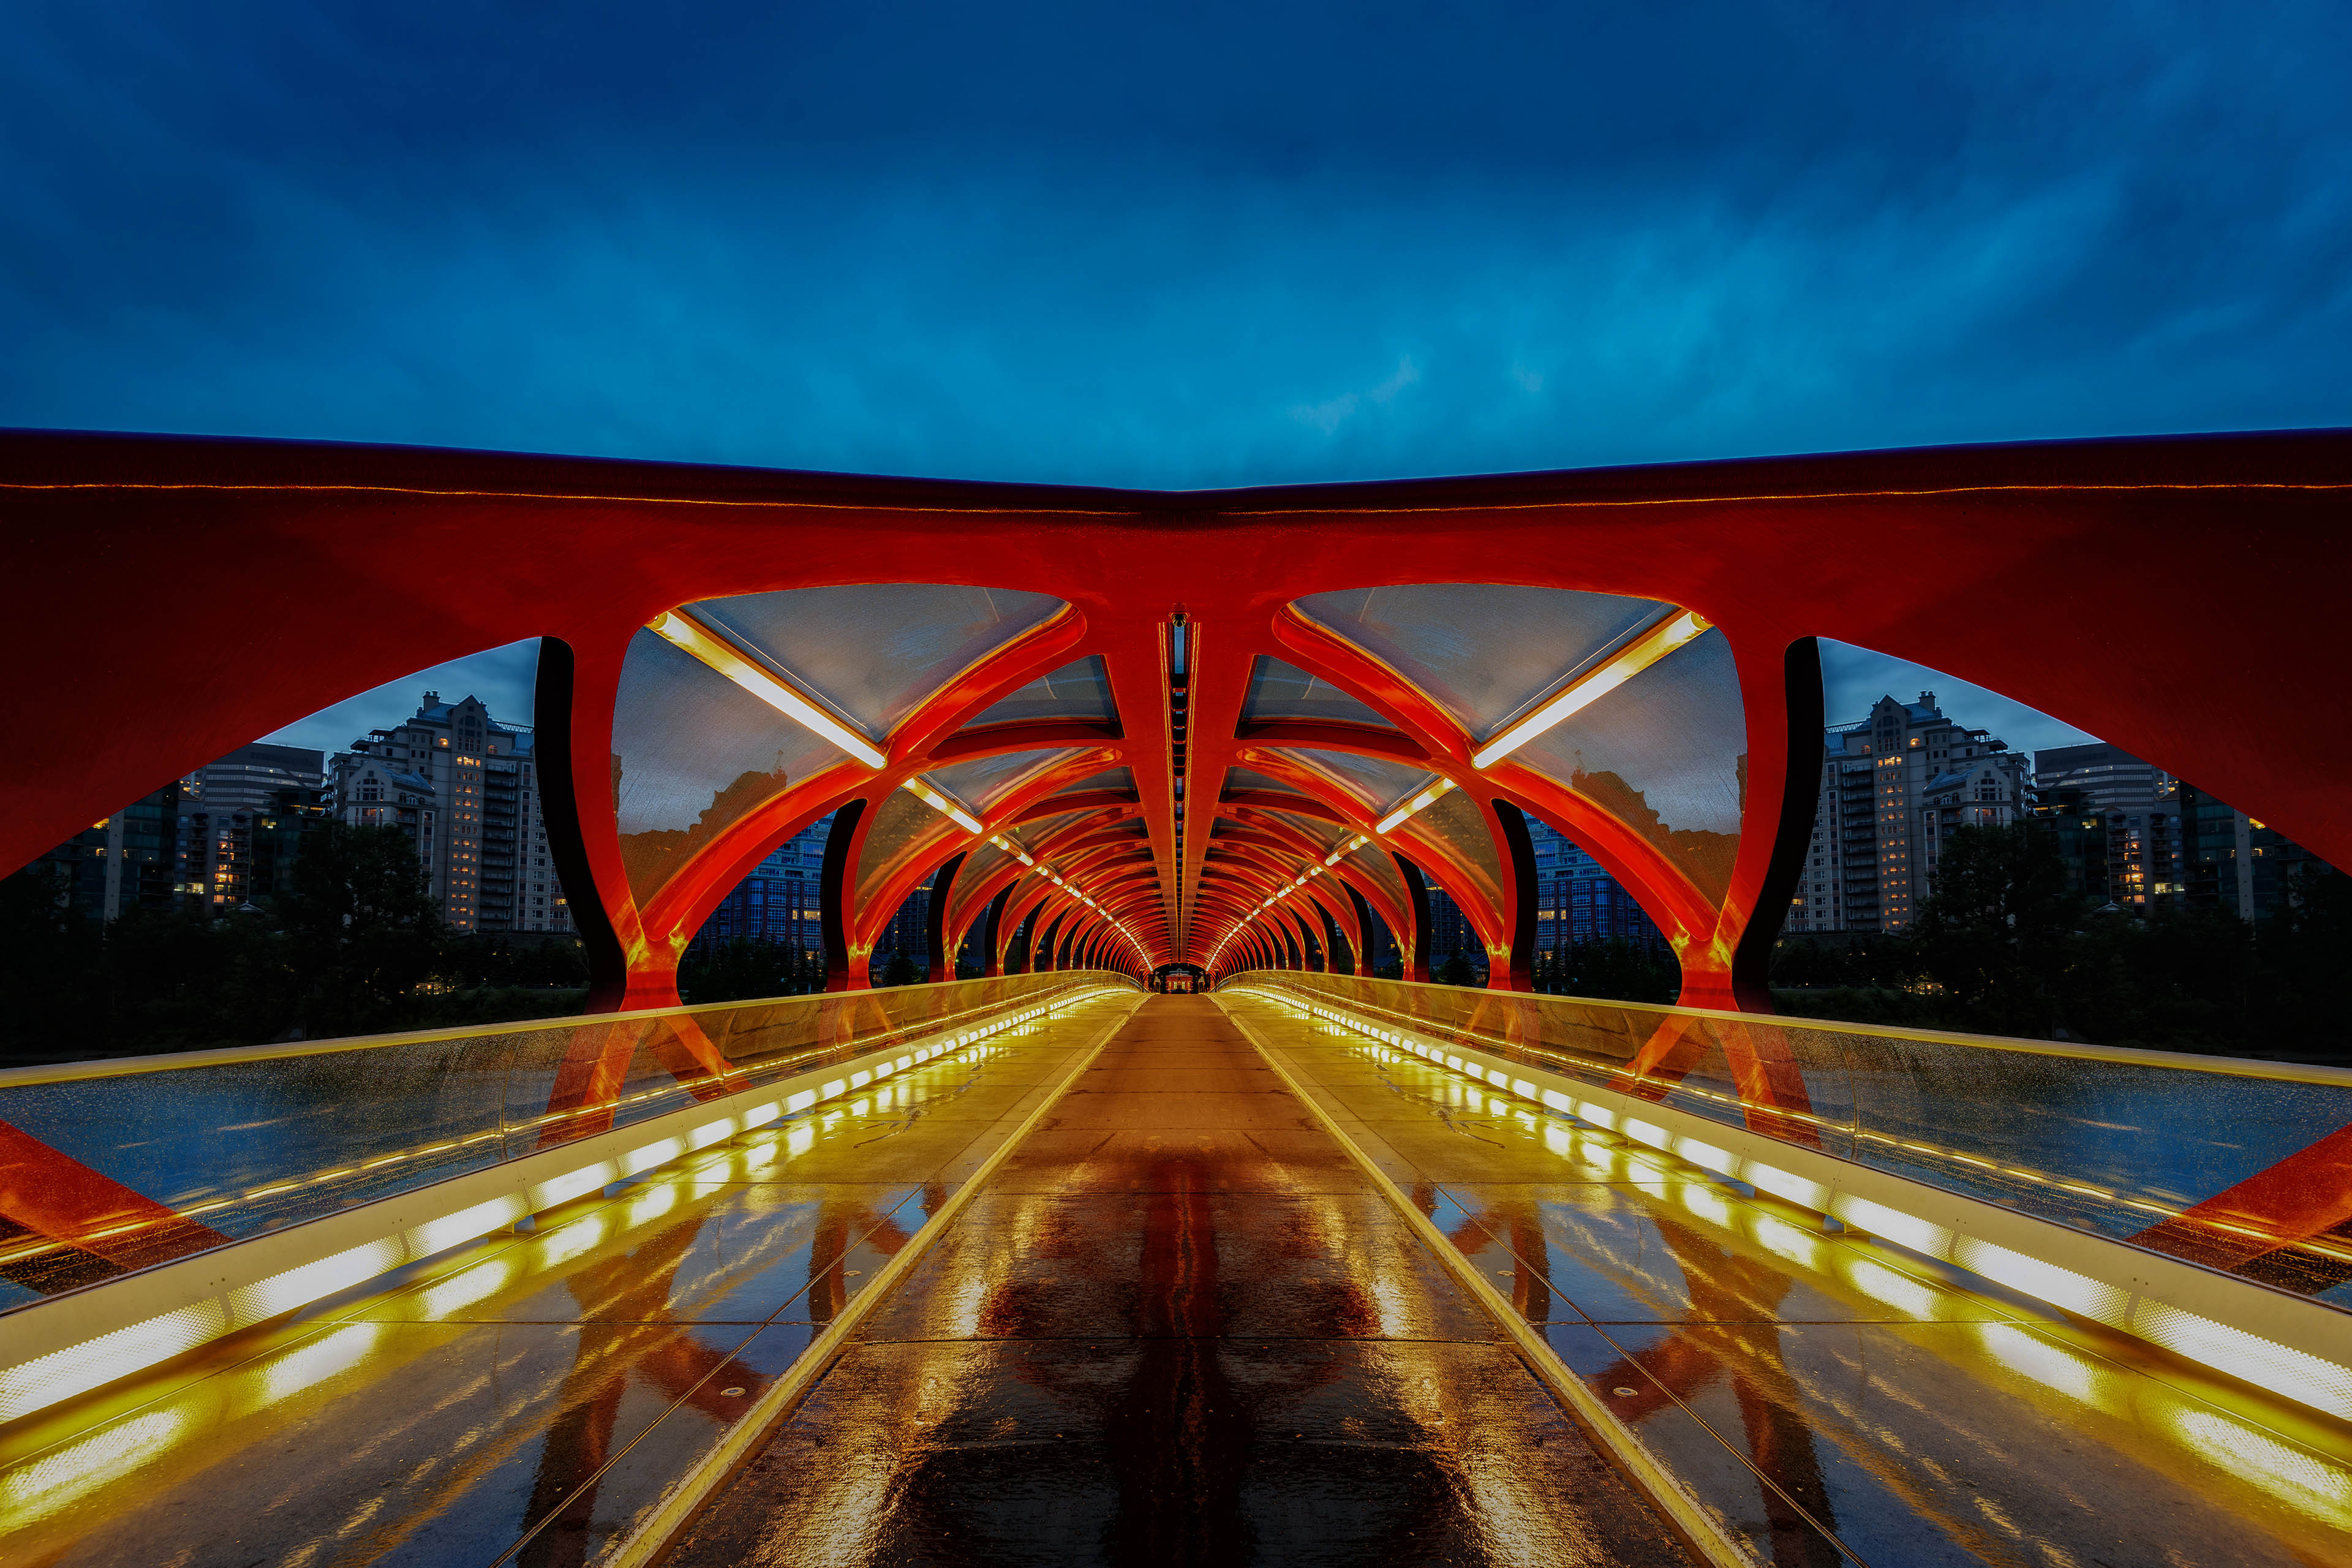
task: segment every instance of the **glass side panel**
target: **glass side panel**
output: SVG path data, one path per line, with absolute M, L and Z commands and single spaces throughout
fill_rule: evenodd
M 924 776 L 927 782 L 976 815 L 984 815 L 1005 793 L 1045 765 L 1071 753 L 1064 750 L 1043 749 L 1009 752 L 955 763 L 935 769 Z
M 1499 895 L 1501 885 L 1501 861 L 1493 837 L 1475 804 L 1459 789 L 1450 792 L 1411 819 L 1404 830 L 1436 838 L 1484 877 L 1492 890 Z
M 961 917 L 966 900 L 996 871 L 1012 859 L 1008 854 L 983 840 L 970 850 L 958 871 L 952 891 L 955 913 Z
M 1256 791 L 1297 795 L 1305 793 L 1291 784 L 1247 768 L 1234 767 L 1228 769 L 1223 787 L 1225 791 Z
M 1246 723 L 1285 719 L 1300 719 L 1360 723 L 1394 731 L 1395 727 L 1354 695 L 1312 674 L 1268 656 L 1258 657 L 1241 715 Z
M 878 584 L 782 591 L 698 602 L 691 608 L 879 742 L 915 706 L 985 655 L 1057 615 L 1065 604 L 1051 595 L 973 586 L 909 584 Z
M 1432 584 L 1314 595 L 1296 602 L 1302 614 L 1390 665 L 1448 711 L 1475 741 L 1484 742 L 1547 693 L 1667 608 L 1663 603 L 1619 595 L 1496 584 Z
M 1090 656 L 1058 668 L 1013 691 L 975 717 L 968 727 L 1006 722 L 1056 720 L 1111 722 L 1117 716 L 1104 662 L 1098 656 Z
M 1726 896 L 1738 847 L 1746 783 L 1747 751 L 1744 715 L 1734 657 L 1721 631 L 1712 629 L 1520 749 L 1513 757 L 1579 792 L 1650 840 L 1705 895 L 1718 905 Z
M 1911 1031 L 1879 1035 L 1866 1026 L 1760 1016 L 1721 1017 L 1656 1006 L 1316 974 L 1247 975 L 1243 982 L 1312 993 L 1599 1088 L 1625 1092 L 1630 1060 L 1662 1040 L 1675 1046 L 1631 1092 L 1689 1113 L 2118 1241 L 2139 1242 L 2153 1222 L 2179 1214 L 2334 1135 L 2352 1119 L 2352 1086 L 2337 1070 L 2252 1062 L 2220 1070 L 2102 1047 Z M 2308 1269 L 2299 1290 L 2327 1305 L 2352 1308 L 2352 1281 L 2332 1267 L 2336 1237 L 2285 1234 L 2273 1261 Z M 1742 1064 L 1761 1063 L 1772 1070 L 1743 1073 Z
M 1023 824 L 1017 829 L 1008 830 L 1005 836 L 1034 855 L 1038 846 L 1070 825 L 1084 814 L 1073 812 L 1062 812 Z
M 619 1015 L 369 1038 L 341 1048 L 249 1047 L 155 1070 L 125 1072 L 108 1062 L 17 1070 L 0 1077 L 0 1119 L 23 1135 L 0 1163 L 0 1181 L 26 1193 L 62 1179 L 50 1151 L 175 1211 L 124 1227 L 111 1213 L 74 1225 L 109 1225 L 110 1256 L 130 1269 L 160 1264 L 415 1190 L 576 1139 L 695 1107 L 719 1094 L 758 1088 L 1032 999 L 1104 981 L 1066 973 L 785 998 L 645 1015 Z M 0 1288 L 0 1314 L 95 1281 L 71 1229 L 58 1238 L 17 1231 Z M 582 1065 L 597 1064 L 594 1092 L 582 1093 Z
M 1327 854 L 1354 836 L 1335 824 L 1295 813 L 1276 811 L 1269 814 L 1286 827 L 1302 834 L 1322 847 L 1322 853 Z
M 964 836 L 961 830 L 950 820 L 905 789 L 894 790 L 877 805 L 862 846 L 855 889 L 861 908 L 888 868 L 906 850 L 926 840 Z
M 1284 748 L 1286 753 L 1336 782 L 1377 816 L 1384 815 L 1435 780 L 1435 774 L 1383 759 L 1327 750 Z
M 830 744 L 648 630 L 640 630 L 631 639 L 619 681 L 614 721 L 614 790 L 624 866 L 632 892 L 641 901 L 649 898 L 698 849 L 758 805 L 814 772 L 844 759 Z

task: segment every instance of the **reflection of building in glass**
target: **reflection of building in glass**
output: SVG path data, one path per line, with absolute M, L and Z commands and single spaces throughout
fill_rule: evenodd
M 215 914 L 234 910 L 282 890 L 302 831 L 324 814 L 318 805 L 325 757 L 319 750 L 257 742 L 241 748 L 183 777 L 177 827 L 178 886 L 184 900 Z
M 257 743 L 240 748 L 115 813 L 41 858 L 41 863 L 63 869 L 63 901 L 92 919 L 108 921 L 132 909 L 189 908 L 221 914 L 283 891 L 303 833 L 327 814 L 319 803 L 324 754 L 313 749 Z
M 819 897 L 824 846 L 834 817 L 830 813 L 788 840 L 754 867 L 708 917 L 692 940 L 691 946 L 705 951 L 717 944 L 738 937 L 779 942 L 811 952 L 823 952 Z
M 1915 921 L 1929 889 L 1940 843 L 1958 826 L 2016 822 L 2031 803 L 2027 759 L 1983 730 L 1969 729 L 1940 712 L 1932 692 L 1923 691 L 1917 703 L 1906 704 L 1884 696 L 1864 721 L 1828 728 L 1820 798 L 1805 866 L 1784 928 L 1791 931 L 1881 932 L 1906 930 Z
M 176 781 L 98 822 L 35 861 L 36 871 L 58 880 L 61 901 L 91 920 L 109 921 L 133 908 L 165 909 L 176 902 L 178 887 L 177 855 L 184 787 Z
M 2294 900 L 2299 879 L 2332 869 L 2328 864 L 2261 822 L 2183 782 L 2177 792 L 2180 837 L 2180 882 L 2183 901 L 2190 908 L 2227 910 L 2250 921 L 2265 919 Z
M 2070 887 L 2100 904 L 2135 914 L 2179 902 L 2182 879 L 2179 795 L 2175 781 L 2161 770 L 2114 746 L 2097 742 L 2035 752 L 2036 823 L 2052 835 L 2068 870 Z
M 550 860 L 529 726 L 500 724 L 475 697 L 447 703 L 429 690 L 415 715 L 393 728 L 375 730 L 332 760 L 330 795 L 334 815 L 354 825 L 398 826 L 410 835 L 446 923 L 459 932 L 569 931 L 572 929 L 565 899 Z

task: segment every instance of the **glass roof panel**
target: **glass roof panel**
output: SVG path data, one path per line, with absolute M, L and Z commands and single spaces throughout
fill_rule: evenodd
M 1384 815 L 1433 781 L 1436 774 L 1384 759 L 1328 750 L 1283 748 L 1286 754 L 1302 760 L 1317 771 L 1335 779 L 1377 816 Z
M 901 853 L 920 842 L 961 832 L 949 819 L 907 790 L 895 790 L 871 809 L 876 813 L 862 845 L 856 879 L 856 896 L 862 908 L 885 873 Z
M 1285 826 L 1306 836 L 1312 841 L 1321 846 L 1321 853 L 1326 854 L 1354 835 L 1334 824 L 1294 813 L 1277 811 L 1268 814 L 1278 819 Z
M 1232 767 L 1227 772 L 1224 785 L 1226 791 L 1259 791 L 1299 795 L 1305 793 L 1293 785 L 1244 767 Z
M 640 901 L 649 899 L 694 853 L 759 805 L 844 756 L 830 744 L 650 631 L 640 629 L 629 643 L 618 685 L 614 719 L 614 790 L 624 868 L 632 891 Z
M 985 815 L 994 802 L 1024 779 L 1053 762 L 1072 754 L 1067 749 L 1039 749 L 1002 753 L 935 768 L 923 776 L 928 783 L 976 815 Z
M 971 849 L 957 873 L 954 887 L 959 900 L 969 896 L 992 873 L 1011 858 L 1007 853 L 983 839 Z
M 1564 784 L 1607 809 L 1655 845 L 1709 900 L 1719 905 L 1727 892 L 1738 837 L 1746 787 L 1747 742 L 1738 680 L 1731 649 L 1719 630 L 1710 630 L 1520 749 L 1513 757 Z
M 1394 732 L 1397 728 L 1354 695 L 1314 675 L 1269 656 L 1258 656 L 1243 710 L 1243 721 L 1255 722 L 1288 719 L 1343 721 L 1373 726 Z
M 1442 841 L 1461 859 L 1484 875 L 1492 889 L 1498 893 L 1501 886 L 1501 865 L 1493 837 L 1475 804 L 1459 789 L 1448 793 L 1410 819 L 1410 827 Z
M 1051 672 L 1005 696 L 970 721 L 971 726 L 1005 722 L 1055 720 L 1111 721 L 1117 717 L 1104 661 L 1097 656 L 1088 656 Z
M 1137 795 L 1137 786 L 1130 770 L 1123 765 L 1089 776 L 1055 792 L 1056 796 L 1066 794 L 1101 792 L 1123 793 L 1131 795 Z
M 1394 906 L 1411 915 L 1412 905 L 1402 876 L 1390 852 L 1376 841 L 1349 854 L 1341 863 L 1357 870 L 1365 881 L 1381 889 Z
M 1052 595 L 972 586 L 912 584 L 877 584 L 782 591 L 703 601 L 691 606 L 697 616 L 718 626 L 878 742 L 919 703 L 985 655 L 1051 618 L 1065 604 Z
M 1666 609 L 1660 602 L 1613 595 L 1493 584 L 1433 584 L 1326 593 L 1296 601 L 1301 613 L 1395 668 L 1454 716 L 1475 742 L 1484 742 L 1561 683 Z
M 1007 829 L 1006 836 L 1034 856 L 1037 846 L 1048 837 L 1065 827 L 1083 813 L 1063 812 L 1025 824 L 1015 829 Z

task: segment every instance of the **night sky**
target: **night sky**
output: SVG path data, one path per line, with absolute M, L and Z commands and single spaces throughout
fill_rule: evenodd
M 927 475 L 1182 487 L 1549 468 L 1963 441 L 2352 424 L 2352 10 L 2341 5 L 1812 5 L 1169 6 L 87 5 L 10 5 L 0 90 L 0 424 L 356 439 Z M 1853 691 L 1952 685 L 1871 667 Z

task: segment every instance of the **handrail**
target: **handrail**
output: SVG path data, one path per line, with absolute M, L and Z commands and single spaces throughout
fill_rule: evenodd
M 91 1278 L 136 1271 L 629 1126 L 913 1039 L 952 1038 L 1074 991 L 1135 984 L 1113 972 L 1064 972 L 509 1024 L 22 1069 L 0 1078 L 0 1211 L 18 1230 L 1 1246 L 0 1315 Z
M 1661 1017 L 1684 1017 L 1789 1027 L 1877 1038 L 1901 1039 L 2077 1059 L 2126 1062 L 2136 1065 L 2352 1088 L 2352 1068 L 2141 1047 L 2100 1046 L 2085 1042 L 2050 1041 L 1774 1014 L 1760 1014 L 1538 992 L 1497 991 L 1426 982 L 1379 980 L 1384 985 L 1501 999 L 1582 1004 Z M 1219 984 L 1311 980 L 1367 981 L 1371 977 L 1271 969 L 1236 972 Z
M 819 1005 L 827 998 L 919 992 L 978 983 L 965 980 L 878 988 L 866 992 L 821 992 L 718 1003 L 692 1004 L 608 1013 L 571 1015 L 390 1033 L 83 1060 L 0 1068 L 0 1093 L 16 1085 L 73 1081 L 211 1065 L 300 1058 L 437 1041 L 474 1038 L 630 1020 L 709 1015 L 756 1007 L 770 1008 L 795 1004 Z M 1132 977 L 1117 972 L 1053 971 L 1021 976 L 995 977 L 1001 980 L 1043 982 L 1080 973 L 1107 975 L 1123 984 L 1133 984 Z
M 1392 1026 L 1491 1052 L 1497 1057 L 2084 1232 L 2228 1270 L 2255 1265 L 2304 1281 L 2292 1289 L 2335 1307 L 2337 1282 L 2352 1272 L 2352 1247 L 2335 1231 L 2352 1210 L 2336 1152 L 2352 1127 L 2352 1072 L 2110 1048 L 2063 1047 L 1766 1016 L 1406 983 L 1300 971 L 1256 972 L 1228 981 L 1344 1003 Z

